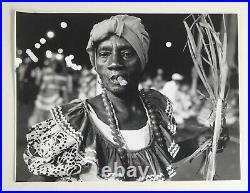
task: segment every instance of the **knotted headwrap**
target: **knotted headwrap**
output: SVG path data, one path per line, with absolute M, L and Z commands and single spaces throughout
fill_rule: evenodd
M 148 52 L 150 40 L 150 38 L 148 34 L 145 30 L 144 26 L 141 22 L 141 19 L 133 16 L 123 15 L 116 15 L 95 25 L 94 26 L 90 34 L 90 38 L 86 49 L 89 55 L 91 63 L 94 67 L 95 63 L 95 48 L 94 44 L 95 42 L 99 42 L 113 34 L 118 35 L 116 36 L 122 37 L 129 42 L 136 52 L 141 62 L 142 69 L 145 69 L 144 68 L 148 61 Z

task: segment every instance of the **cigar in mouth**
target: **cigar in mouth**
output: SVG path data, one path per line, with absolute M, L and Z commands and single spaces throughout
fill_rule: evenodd
M 121 76 L 120 75 L 117 79 L 117 80 L 121 86 L 125 86 L 129 83 Z

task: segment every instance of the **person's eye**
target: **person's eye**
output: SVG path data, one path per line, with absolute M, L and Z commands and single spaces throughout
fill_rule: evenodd
M 101 57 L 105 58 L 111 55 L 111 52 L 107 51 L 101 51 L 101 53 L 100 51 L 98 55 Z
M 123 58 L 127 59 L 133 56 L 133 52 L 129 50 L 125 50 L 127 51 L 122 51 L 122 53 L 121 53 L 123 57 Z

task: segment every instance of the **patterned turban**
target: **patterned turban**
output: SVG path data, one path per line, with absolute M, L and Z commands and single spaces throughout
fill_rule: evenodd
M 142 69 L 144 69 L 148 61 L 148 51 L 150 42 L 150 38 L 148 34 L 145 30 L 144 26 L 141 22 L 141 19 L 133 16 L 123 15 L 116 15 L 95 25 L 94 26 L 90 33 L 90 38 L 86 49 L 89 55 L 91 63 L 94 67 L 95 63 L 95 48 L 94 44 L 95 42 L 99 42 L 108 37 L 114 34 L 120 37 L 122 37 L 129 42 L 136 52 L 141 62 Z

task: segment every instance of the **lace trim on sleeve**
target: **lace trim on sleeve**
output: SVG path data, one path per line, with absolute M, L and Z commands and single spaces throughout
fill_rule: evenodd
M 57 119 L 62 118 L 63 121 L 57 122 L 53 119 L 50 119 L 43 122 L 39 123 L 32 127 L 30 131 L 27 135 L 27 140 L 28 144 L 23 156 L 25 162 L 28 166 L 30 172 L 36 175 L 41 175 L 57 177 L 62 177 L 74 175 L 80 173 L 83 167 L 88 166 L 88 160 L 86 160 L 79 150 L 79 146 L 81 138 L 78 133 L 73 131 L 73 129 L 70 124 L 65 121 L 65 117 L 60 117 L 60 113 L 54 114 Z

